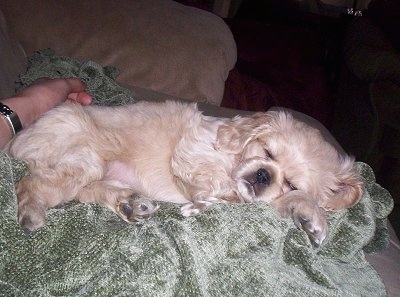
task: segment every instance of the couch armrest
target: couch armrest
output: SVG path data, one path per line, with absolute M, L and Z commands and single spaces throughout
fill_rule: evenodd
M 10 26 L 28 54 L 39 49 L 52 48 L 59 55 L 64 55 L 82 59 L 90 59 L 104 66 L 109 65 L 115 66 L 121 71 L 118 82 L 137 86 L 195 101 L 209 102 L 218 105 L 222 100 L 225 80 L 236 61 L 236 45 L 230 30 L 221 18 L 206 11 L 168 0 L 122 0 L 118 1 L 100 0 L 75 1 L 63 0 L 56 1 L 50 0 L 25 1 L 21 0 L 3 0 L 0 5 Z

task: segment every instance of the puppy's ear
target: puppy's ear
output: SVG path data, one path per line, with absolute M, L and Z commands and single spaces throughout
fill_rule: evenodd
M 354 205 L 360 200 L 362 193 L 362 183 L 359 175 L 353 169 L 347 174 L 340 176 L 337 184 L 335 188 L 331 189 L 332 193 L 325 203 L 322 207 L 327 210 L 338 210 L 352 207 Z
M 232 119 L 225 124 L 220 126 L 217 132 L 217 140 L 215 146 L 216 150 L 222 150 L 231 153 L 237 154 L 241 152 L 248 142 L 255 138 L 262 127 L 267 123 L 268 115 L 264 113 L 257 113 L 249 117 L 242 117 L 238 116 Z

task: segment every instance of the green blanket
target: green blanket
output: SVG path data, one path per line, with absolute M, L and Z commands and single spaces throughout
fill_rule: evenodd
M 185 218 L 180 215 L 178 205 L 162 204 L 156 216 L 150 220 L 142 223 L 127 224 L 107 209 L 97 205 L 72 203 L 60 208 L 48 211 L 46 226 L 32 236 L 25 236 L 17 224 L 17 209 L 14 184 L 26 171 L 24 164 L 0 152 L 0 296 L 213 296 L 386 296 L 385 288 L 379 276 L 364 257 L 364 252 L 378 252 L 388 244 L 386 218 L 393 206 L 392 199 L 386 190 L 376 184 L 372 170 L 365 163 L 356 163 L 365 183 L 365 191 L 360 202 L 352 208 L 328 215 L 330 232 L 324 245 L 317 249 L 312 247 L 306 234 L 295 226 L 291 219 L 283 219 L 267 204 L 215 205 L 200 216 Z M 110 98 L 106 105 L 132 101 L 132 96 L 114 82 L 109 68 L 104 69 L 92 62 L 82 62 L 54 56 L 49 52 L 42 52 L 32 58 L 28 72 L 20 78 L 24 86 L 40 76 L 77 76 L 86 81 L 88 88 L 99 104 Z

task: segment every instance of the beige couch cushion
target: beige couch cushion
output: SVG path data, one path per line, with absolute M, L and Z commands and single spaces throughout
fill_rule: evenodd
M 0 98 L 10 97 L 15 91 L 15 83 L 18 77 L 18 74 L 23 73 L 26 67 L 26 59 L 24 53 L 22 49 L 18 43 L 8 31 L 8 27 L 6 22 L 0 9 L 0 61 L 1 65 L 0 70 Z
M 221 18 L 208 12 L 167 0 L 121 0 L 117 1 L 99 0 L 72 1 L 68 0 L 39 0 L 35 1 L 13 0 L 2 0 L 0 6 L 12 29 L 28 54 L 38 49 L 53 48 L 57 54 L 93 60 L 103 65 L 112 65 L 118 67 L 121 71 L 118 81 L 125 84 L 129 84 L 188 99 L 219 104 L 222 99 L 225 81 L 230 70 L 236 62 L 236 45 L 231 32 Z

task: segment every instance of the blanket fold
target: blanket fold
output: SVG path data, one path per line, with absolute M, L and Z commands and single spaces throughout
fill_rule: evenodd
M 328 214 L 330 234 L 321 248 L 313 248 L 306 234 L 295 226 L 291 219 L 281 218 L 271 206 L 262 204 L 215 205 L 200 216 L 185 218 L 181 216 L 177 205 L 163 203 L 155 217 L 148 221 L 139 223 L 127 224 L 106 208 L 93 204 L 70 203 L 61 208 L 48 210 L 46 226 L 31 236 L 26 236 L 18 226 L 15 184 L 26 171 L 24 164 L 0 152 L 0 288 L 0 296 L 280 296 L 386 296 L 383 283 L 376 272 L 364 257 L 364 252 L 378 252 L 388 245 L 388 233 L 386 227 L 386 218 L 393 206 L 393 201 L 388 192 L 377 184 L 371 168 L 362 162 L 356 165 L 364 180 L 365 190 L 360 202 L 350 209 Z M 84 79 L 97 104 L 123 104 L 140 99 L 116 84 L 109 72 L 111 68 L 105 69 L 93 62 L 84 62 L 64 57 L 58 57 L 47 51 L 36 54 L 26 74 L 21 76 L 21 83 L 25 86 L 40 77 L 76 76 Z
M 121 105 L 134 102 L 133 97 L 136 94 L 132 94 L 129 90 L 118 85 L 115 80 L 119 73 L 117 68 L 110 66 L 103 67 L 93 61 L 83 61 L 62 56 L 55 55 L 54 51 L 50 49 L 46 49 L 34 53 L 28 60 L 28 68 L 26 73 L 20 75 L 19 82 L 22 88 L 28 86 L 36 80 L 42 78 L 62 78 L 77 77 L 86 84 L 86 90 L 93 96 L 93 104 L 102 105 Z

